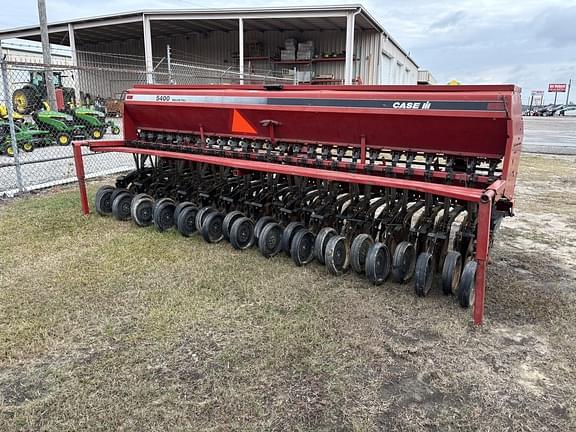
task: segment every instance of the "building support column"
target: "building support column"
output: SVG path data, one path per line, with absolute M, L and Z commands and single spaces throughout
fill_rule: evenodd
M 353 78 L 353 70 L 354 48 L 354 35 L 355 17 L 356 13 L 350 13 L 347 15 L 346 34 L 346 48 L 344 80 L 344 84 L 348 85 L 352 84 Z
M 243 18 L 238 18 L 239 28 L 239 64 L 240 80 L 240 84 L 243 85 L 244 83 L 244 27 Z
M 154 84 L 154 79 L 153 70 L 154 72 L 153 64 L 152 43 L 151 32 L 150 19 L 148 15 L 143 15 L 143 26 L 144 48 L 145 57 L 146 79 L 147 84 Z
M 82 101 L 80 95 L 80 71 L 78 67 L 78 56 L 76 46 L 75 36 L 75 32 L 73 24 L 69 22 L 68 27 L 68 32 L 69 44 L 71 51 L 71 56 L 72 64 L 74 72 L 73 82 L 72 86 L 74 90 L 74 99 L 75 97 L 74 105 L 78 106 L 82 105 Z

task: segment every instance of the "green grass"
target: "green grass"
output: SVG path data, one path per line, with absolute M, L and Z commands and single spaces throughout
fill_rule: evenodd
M 183 238 L 173 231 L 163 233 L 95 215 L 80 216 L 78 196 L 74 188 L 34 197 L 22 198 L 0 206 L 0 430 L 76 431 L 81 430 L 409 430 L 463 428 L 540 430 L 546 428 L 565 430 L 576 426 L 574 328 L 574 275 L 557 265 L 552 258 L 512 248 L 514 229 L 505 233 L 505 242 L 497 245 L 490 268 L 486 326 L 478 329 L 471 326 L 469 314 L 436 290 L 426 299 L 415 298 L 412 287 L 389 284 L 374 288 L 359 276 L 330 277 L 318 263 L 297 269 L 286 256 L 266 260 L 254 249 L 238 253 L 225 243 L 208 245 L 199 237 Z M 98 185 L 88 187 L 92 198 Z

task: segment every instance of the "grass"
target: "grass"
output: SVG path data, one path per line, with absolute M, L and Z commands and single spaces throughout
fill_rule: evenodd
M 518 196 L 519 214 L 514 226 L 505 223 L 490 266 L 486 326 L 473 328 L 469 314 L 436 290 L 426 299 L 416 299 L 410 286 L 387 284 L 375 288 L 353 274 L 333 278 L 317 263 L 297 269 L 286 256 L 264 260 L 255 249 L 239 253 L 226 244 L 208 245 L 197 236 L 186 239 L 173 232 L 162 233 L 94 215 L 80 217 L 77 193 L 73 188 L 21 199 L 0 206 L 0 430 L 76 431 L 81 430 L 431 430 L 474 429 L 568 430 L 576 427 L 575 316 L 575 271 L 565 257 L 550 252 L 551 226 L 536 224 L 528 249 L 520 241 L 533 225 L 530 218 L 549 213 L 547 208 L 526 204 L 544 198 L 546 190 L 569 190 L 574 162 L 531 157 L 523 158 Z M 576 210 L 565 193 L 552 196 L 568 210 L 564 217 L 574 220 Z M 560 175 L 547 175 L 543 165 L 553 163 Z M 91 197 L 99 185 L 95 183 L 89 186 Z

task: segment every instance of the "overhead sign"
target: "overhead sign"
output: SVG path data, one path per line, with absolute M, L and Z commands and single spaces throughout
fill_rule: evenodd
M 548 88 L 548 92 L 552 92 L 556 93 L 561 92 L 566 92 L 567 86 L 567 84 L 561 84 L 555 83 L 553 84 L 549 84 Z

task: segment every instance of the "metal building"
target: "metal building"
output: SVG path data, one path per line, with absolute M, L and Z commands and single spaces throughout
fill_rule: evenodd
M 148 82 L 158 81 L 155 71 L 167 69 L 166 57 L 172 58 L 172 63 L 184 67 L 186 63 L 213 65 L 221 70 L 238 70 L 238 82 L 244 82 L 244 74 L 258 72 L 314 84 L 354 84 L 416 84 L 418 79 L 418 66 L 410 56 L 370 14 L 360 5 L 243 9 L 167 10 L 148 10 L 88 18 L 49 24 L 50 43 L 71 47 L 73 65 L 95 67 L 106 56 L 106 64 L 113 62 L 125 65 L 127 57 L 144 71 Z M 138 80 L 128 71 L 121 76 L 106 80 L 108 85 L 91 91 L 107 98 L 115 95 Z M 36 25 L 0 31 L 0 39 L 17 38 L 40 41 L 39 29 Z M 298 52 L 311 47 L 306 55 L 293 57 L 289 44 L 295 45 Z M 281 51 L 289 51 L 287 57 Z

